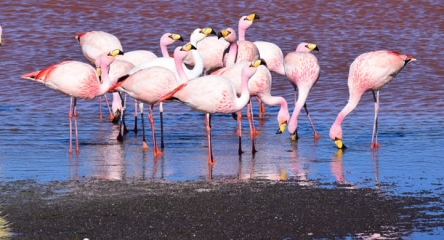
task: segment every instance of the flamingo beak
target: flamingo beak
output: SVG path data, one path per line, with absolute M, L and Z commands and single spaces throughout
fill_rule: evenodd
M 2 44 L 2 39 L 0 34 L 0 47 Z
M 96 67 L 96 71 L 100 82 L 102 85 L 102 81 L 103 82 L 101 77 L 102 73 L 100 65 L 99 67 Z
M 344 149 L 346 148 L 342 141 L 342 139 L 335 139 L 334 142 L 338 149 Z
M 287 123 L 288 122 L 283 122 L 285 123 L 280 124 L 279 128 L 276 133 L 277 134 L 281 134 L 285 131 Z

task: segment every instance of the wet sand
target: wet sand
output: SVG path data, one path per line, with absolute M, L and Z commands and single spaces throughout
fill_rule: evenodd
M 242 181 L 234 180 L 170 182 L 142 180 L 128 181 L 114 181 L 86 180 L 39 184 L 33 181 L 21 181 L 1 183 L 0 188 L 1 211 L 16 239 L 211 239 L 304 239 L 346 237 L 383 236 L 392 239 L 399 239 L 409 235 L 413 230 L 427 233 L 433 227 L 442 226 L 443 216 L 429 215 L 425 211 L 433 211 L 433 207 L 427 203 L 436 203 L 442 207 L 442 198 L 414 196 L 390 196 L 374 189 L 353 189 L 348 186 L 335 186 L 321 187 L 315 183 L 309 187 L 296 181 Z

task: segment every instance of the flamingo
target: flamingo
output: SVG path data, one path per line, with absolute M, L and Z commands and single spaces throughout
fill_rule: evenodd
M 212 75 L 200 77 L 189 81 L 184 84 L 180 85 L 181 89 L 176 92 L 173 96 L 173 98 L 183 103 L 196 110 L 206 113 L 206 127 L 208 139 L 208 164 L 211 165 L 215 162 L 212 155 L 211 136 L 210 114 L 219 113 L 233 113 L 238 111 L 245 107 L 248 102 L 250 97 L 248 89 L 248 79 L 256 72 L 257 68 L 262 62 L 261 60 L 257 60 L 245 65 L 244 66 L 242 72 L 242 92 L 240 98 L 237 97 L 236 88 L 233 83 L 233 82 L 226 78 L 221 76 Z M 160 99 L 159 102 L 165 100 L 172 98 L 168 96 Z
M 145 62 L 153 60 L 159 58 L 153 52 L 145 50 L 136 50 L 134 51 L 126 52 L 125 55 L 119 56 L 116 58 L 119 60 L 125 60 L 130 62 L 134 65 L 133 70 L 135 66 L 136 66 Z M 164 33 L 160 39 L 160 46 L 162 57 L 169 57 L 168 46 L 172 44 L 176 41 L 179 40 L 183 42 L 183 38 L 180 34 L 170 33 Z M 120 117 L 122 110 L 120 94 L 117 92 L 113 92 L 113 100 L 112 105 L 114 116 L 113 122 L 117 122 Z M 137 132 L 137 107 L 134 108 L 135 123 L 134 132 L 138 133 Z M 137 100 L 134 100 L 134 106 L 137 106 Z M 130 71 L 132 69 L 127 69 L 126 73 Z
M 375 111 L 372 138 L 370 149 L 380 148 L 377 137 L 378 132 L 377 131 L 379 104 L 379 90 L 385 85 L 392 81 L 399 72 L 409 63 L 416 60 L 413 56 L 409 55 L 401 54 L 397 52 L 388 50 L 378 50 L 364 53 L 357 57 L 351 64 L 348 79 L 349 95 L 349 99 L 346 105 L 338 115 L 335 121 L 332 125 L 330 129 L 329 135 L 339 149 L 346 148 L 342 141 L 342 129 L 341 125 L 344 119 L 358 104 L 362 95 L 368 91 L 372 91 L 375 103 Z
M 183 83 L 189 79 L 193 79 L 200 76 L 203 72 L 204 68 L 204 64 L 202 59 L 200 55 L 196 49 L 191 50 L 195 64 L 193 68 L 189 69 L 182 63 L 186 76 L 186 78 L 182 79 L 179 76 L 176 67 L 175 59 L 171 58 L 165 50 L 164 52 L 164 56 L 160 58 L 155 59 L 138 64 L 135 68 L 128 72 L 128 76 L 142 69 L 154 66 L 159 66 L 164 67 L 170 70 L 175 73 L 177 80 L 178 78 L 179 83 Z M 215 31 L 211 28 L 196 28 L 192 33 L 190 37 L 190 43 L 194 46 L 196 46 L 198 42 L 206 38 L 210 34 L 216 35 Z M 161 148 L 164 148 L 163 119 L 163 105 L 164 104 L 160 103 L 159 108 L 160 113 L 161 135 Z M 143 102 L 139 105 L 143 108 Z
M 277 118 L 279 128 L 277 133 L 281 133 L 285 130 L 287 123 L 290 119 L 287 102 L 283 97 L 271 95 L 271 91 L 272 77 L 270 72 L 265 65 L 262 65 L 257 67 L 256 73 L 249 78 L 248 85 L 249 93 L 251 97 L 256 96 L 264 103 L 271 106 L 280 104 L 280 109 Z M 231 66 L 223 68 L 211 74 L 225 77 L 233 82 L 236 88 L 237 96 L 240 96 L 242 91 L 242 82 L 241 73 L 244 66 L 250 62 L 244 62 L 242 63 L 237 63 Z M 252 116 L 250 115 L 251 107 L 251 99 L 247 106 L 247 115 L 250 127 L 250 134 L 252 141 L 252 152 L 254 153 L 257 151 L 254 147 L 254 136 L 258 133 L 254 127 Z M 238 151 L 240 155 L 242 153 L 241 146 L 241 111 L 238 111 L 237 119 L 238 123 L 239 151 Z
M 61 62 L 38 71 L 33 72 L 22 75 L 21 78 L 37 81 L 54 90 L 70 96 L 70 108 L 69 112 L 70 128 L 70 136 L 69 153 L 72 154 L 72 118 L 74 115 L 74 120 L 76 140 L 76 152 L 79 152 L 77 125 L 76 116 L 76 102 L 77 98 L 88 99 L 92 99 L 98 96 L 105 94 L 112 84 L 115 79 L 110 79 L 108 74 L 109 66 L 114 60 L 115 56 L 123 54 L 122 50 L 116 49 L 100 57 L 100 67 L 96 71 L 91 65 L 76 61 L 67 61 Z
M 224 57 L 224 66 L 230 66 L 235 63 L 247 61 L 252 61 L 255 59 L 259 59 L 259 52 L 256 46 L 252 42 L 248 41 L 237 40 L 235 31 L 231 28 L 229 28 L 220 31 L 218 35 L 219 38 L 223 37 L 226 41 L 230 43 L 228 53 Z
M 315 129 L 307 108 L 306 105 L 306 100 L 311 89 L 318 79 L 319 79 L 320 69 L 317 58 L 309 52 L 313 50 L 320 51 L 315 43 L 307 43 L 303 42 L 298 45 L 295 52 L 291 52 L 286 55 L 284 60 L 286 76 L 288 80 L 294 87 L 295 99 L 295 106 L 288 125 L 288 131 L 291 135 L 291 139 L 294 141 L 298 138 L 297 131 L 297 127 L 298 125 L 297 120 L 302 107 L 304 107 L 313 131 L 315 140 L 320 138 Z M 296 97 L 296 88 L 298 91 L 298 97 Z
M 89 31 L 82 33 L 78 33 L 75 37 L 78 42 L 79 42 L 82 52 L 85 57 L 92 65 L 97 67 L 95 64 L 96 59 L 102 54 L 106 54 L 111 51 L 115 49 L 124 50 L 119 40 L 115 35 L 102 31 Z M 109 110 L 110 120 L 114 122 L 118 119 L 113 116 L 119 114 L 119 113 L 111 111 L 106 95 L 103 95 Z M 102 108 L 100 107 L 100 119 L 102 119 Z M 119 98 L 115 99 L 113 97 L 113 102 L 121 100 Z M 101 104 L 101 99 L 99 96 L 99 107 Z M 112 108 L 115 109 L 115 107 Z
M 154 148 L 153 154 L 156 157 L 162 154 L 157 145 L 154 129 L 154 122 L 152 116 L 153 107 L 155 103 L 157 103 L 160 98 L 169 94 L 178 86 L 178 82 L 174 73 L 167 68 L 156 66 L 142 69 L 130 75 L 126 75 L 120 78 L 117 84 L 110 88 L 109 91 L 117 91 L 127 93 L 128 95 L 142 103 L 146 103 L 150 105 L 150 111 L 148 117 L 150 122 L 152 133 L 152 137 Z M 174 58 L 176 61 L 176 65 L 180 76 L 185 77 L 182 67 L 182 63 L 183 59 L 189 51 L 196 48 L 191 44 L 187 44 L 181 47 L 177 47 L 174 52 Z M 142 148 L 147 149 L 148 147 L 145 137 L 143 115 L 143 107 L 140 106 L 142 121 L 143 139 Z

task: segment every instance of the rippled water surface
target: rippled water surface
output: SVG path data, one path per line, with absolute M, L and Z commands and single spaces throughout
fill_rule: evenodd
M 244 179 L 257 178 L 280 179 L 319 180 L 324 183 L 349 183 L 357 187 L 365 186 L 377 188 L 396 184 L 394 191 L 398 193 L 428 191 L 432 194 L 442 194 L 443 188 L 444 105 L 443 60 L 444 6 L 441 1 L 304 1 L 244 1 L 235 3 L 208 1 L 153 1 L 125 3 L 105 2 L 97 5 L 68 2 L 18 0 L 1 5 L 0 24 L 3 28 L 3 44 L 0 48 L 0 79 L 3 89 L 0 95 L 0 181 L 31 179 L 40 181 L 99 178 L 108 179 L 150 178 L 182 181 L 211 178 Z M 153 160 L 151 137 L 147 135 L 150 149 L 142 151 L 140 125 L 138 134 L 131 132 L 126 135 L 124 143 L 117 142 L 118 127 L 109 122 L 106 116 L 100 121 L 98 101 L 78 100 L 78 121 L 81 153 L 68 155 L 69 131 L 68 118 L 69 98 L 53 91 L 40 84 L 18 78 L 21 74 L 37 70 L 64 60 L 86 61 L 74 37 L 76 33 L 94 30 L 106 31 L 118 36 L 125 51 L 148 49 L 160 56 L 159 39 L 164 32 L 179 33 L 189 40 L 189 34 L 197 27 L 211 27 L 218 31 L 229 26 L 236 29 L 240 16 L 255 12 L 261 17 L 247 30 L 247 39 L 270 41 L 279 45 L 285 54 L 294 50 L 301 41 L 317 43 L 321 51 L 315 53 L 321 66 L 321 77 L 309 95 L 307 105 L 321 139 L 314 141 L 309 123 L 303 111 L 299 117 L 299 141 L 292 142 L 288 133 L 275 135 L 277 107 L 267 107 L 266 120 L 256 121 L 260 134 L 256 140 L 258 152 L 252 157 L 247 122 L 243 123 L 243 147 L 245 152 L 240 159 L 237 152 L 236 122 L 228 115 L 214 115 L 213 120 L 213 150 L 216 161 L 211 172 L 207 166 L 206 133 L 204 127 L 204 115 L 177 103 L 165 103 L 165 147 L 163 156 Z M 379 136 L 381 147 L 376 153 L 369 149 L 373 121 L 374 105 L 371 93 L 365 93 L 358 107 L 343 122 L 344 140 L 349 149 L 339 153 L 327 133 L 336 116 L 348 100 L 347 76 L 350 63 L 361 53 L 378 49 L 388 49 L 412 55 L 418 60 L 403 69 L 393 82 L 383 88 L 380 95 Z M 293 89 L 284 77 L 273 73 L 272 94 L 286 97 L 291 112 L 294 106 Z M 134 125 L 134 119 L 128 115 L 127 123 L 130 130 Z M 129 101 L 127 112 L 132 113 L 134 105 Z M 159 125 L 156 106 L 155 124 Z

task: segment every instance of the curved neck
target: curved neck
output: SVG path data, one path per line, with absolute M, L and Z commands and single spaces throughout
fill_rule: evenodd
M 187 82 L 189 79 L 186 74 L 184 70 L 184 68 L 183 59 L 181 59 L 177 57 L 174 58 L 175 65 L 179 79 L 178 77 L 177 82 L 180 84 Z
M 362 93 L 360 94 L 356 94 L 350 95 L 350 97 L 347 104 L 346 105 L 341 111 L 338 115 L 333 124 L 333 125 L 338 126 L 340 126 L 347 115 L 355 109 L 359 102 L 362 95 Z
M 193 49 L 191 52 L 195 62 L 194 66 L 192 70 L 189 70 L 187 76 L 189 81 L 190 80 L 198 77 L 203 73 L 204 67 L 204 63 L 202 58 L 198 51 Z
M 168 57 L 166 58 L 170 57 L 168 51 L 167 45 L 161 42 L 160 41 L 160 45 L 162 56 L 164 57 Z
M 238 29 L 238 40 L 246 41 L 245 40 L 246 29 L 241 28 L 241 26 L 239 26 Z
M 229 66 L 234 65 L 237 59 L 238 47 L 237 41 L 233 41 L 235 42 L 231 42 L 230 45 L 228 55 L 226 61 L 225 66 Z
M 309 91 L 305 91 L 299 90 L 298 95 L 297 101 L 296 101 L 294 109 L 289 122 L 288 125 L 288 131 L 290 134 L 294 134 L 297 128 L 298 122 L 298 117 L 302 108 L 304 105 L 308 96 Z M 295 91 L 295 95 L 296 97 L 296 93 Z
M 236 111 L 238 111 L 245 107 L 247 103 L 248 103 L 250 99 L 250 95 L 248 87 L 248 83 L 249 79 L 251 76 L 249 76 L 244 72 L 245 67 L 242 71 L 241 84 L 241 93 L 240 97 L 236 99 L 235 103 L 236 107 Z
M 111 86 L 111 80 L 109 76 L 109 67 L 111 63 L 101 63 L 100 65 L 102 74 L 101 76 L 102 82 L 100 85 L 99 95 L 103 95 L 104 94 L 108 91 Z M 114 82 L 117 82 L 117 79 L 114 79 Z

